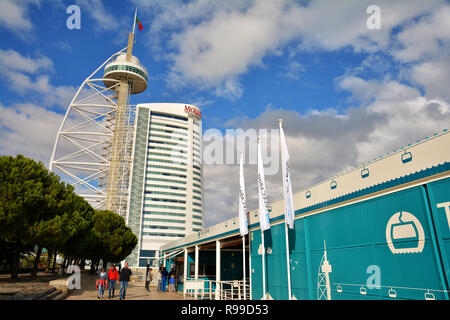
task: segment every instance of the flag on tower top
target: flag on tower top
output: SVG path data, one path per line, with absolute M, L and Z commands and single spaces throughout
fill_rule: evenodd
M 138 25 L 139 30 L 142 31 L 143 29 L 142 23 L 140 21 L 136 16 L 136 22 Z

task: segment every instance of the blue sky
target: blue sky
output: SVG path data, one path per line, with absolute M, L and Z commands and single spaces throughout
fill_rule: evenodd
M 357 67 L 368 54 L 353 52 L 351 48 L 345 48 L 330 53 L 325 51 L 299 53 L 296 58 L 299 62 L 298 67 L 291 70 L 292 75 L 287 73 L 290 52 L 288 46 L 275 54 L 269 54 L 261 59 L 261 65 L 252 67 L 238 75 L 243 93 L 237 97 L 225 97 L 215 94 L 213 89 L 202 90 L 195 84 L 173 89 L 167 81 L 167 75 L 170 70 L 170 62 L 165 59 L 167 52 L 162 56 L 153 52 L 146 42 L 160 41 L 155 34 L 149 34 L 152 23 L 159 17 L 146 9 L 138 14 L 144 26 L 143 32 L 138 32 L 134 53 L 148 69 L 151 77 L 149 89 L 145 93 L 133 97 L 133 103 L 156 101 L 199 103 L 204 113 L 204 128 L 217 127 L 216 117 L 221 121 L 240 116 L 255 117 L 270 104 L 282 108 L 292 109 L 303 112 L 309 109 L 344 108 L 349 105 L 347 99 L 350 94 L 336 89 L 335 79 L 344 73 L 347 68 Z M 1 44 L 2 50 L 13 50 L 24 56 L 36 59 L 41 56 L 48 57 L 52 62 L 52 68 L 48 72 L 52 86 L 79 86 L 86 76 L 110 55 L 125 46 L 127 34 L 132 25 L 135 4 L 125 1 L 109 1 L 104 3 L 103 7 L 113 22 L 120 21 L 122 30 L 101 30 L 106 27 L 87 12 L 88 8 L 80 1 L 81 15 L 81 30 L 69 30 L 66 26 L 66 20 L 69 16 L 65 11 L 72 1 L 62 1 L 57 4 L 47 1 L 41 1 L 39 5 L 31 3 L 27 6 L 27 17 L 34 27 L 32 32 L 22 35 L 8 28 L 0 28 Z M 7 105 L 26 100 L 5 84 L 1 87 L 2 104 Z M 47 106 L 52 110 L 64 112 L 54 106 Z M 34 102 L 40 100 L 37 95 L 35 99 L 27 100 Z M 167 49 L 167 44 L 163 44 L 163 49 Z
M 342 1 L 312 0 L 308 1 L 236 0 L 149 1 L 139 0 L 116 1 L 84 0 L 0 0 L 0 70 L 4 75 L 0 81 L 0 154 L 23 154 L 42 161 L 47 165 L 57 129 L 73 95 L 84 79 L 112 54 L 126 46 L 127 34 L 131 28 L 135 6 L 139 8 L 138 16 L 145 29 L 137 32 L 134 53 L 150 73 L 150 85 L 146 92 L 132 97 L 132 103 L 155 102 L 180 102 L 198 105 L 203 111 L 203 129 L 252 128 L 277 128 L 276 118 L 284 117 L 287 139 L 293 160 L 292 170 L 298 178 L 294 185 L 296 191 L 379 155 L 447 128 L 450 118 L 448 84 L 450 80 L 450 1 L 436 0 L 423 1 L 351 0 Z M 238 180 L 228 172 L 237 172 L 235 166 L 205 166 L 205 209 L 215 213 L 206 220 L 208 225 L 233 216 L 237 209 L 237 199 L 233 192 Z M 77 4 L 81 10 L 81 30 L 69 30 L 66 26 L 67 6 Z M 367 26 L 367 8 L 374 3 L 381 9 L 381 29 L 370 30 Z M 276 200 L 282 196 L 279 178 L 271 175 L 268 179 L 268 190 L 274 190 L 269 200 Z M 249 196 L 249 204 L 256 207 L 256 196 Z M 255 168 L 249 166 L 248 175 L 252 175 Z

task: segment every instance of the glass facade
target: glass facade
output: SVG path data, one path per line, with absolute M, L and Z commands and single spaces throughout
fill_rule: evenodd
M 177 104 L 145 104 L 137 106 L 138 113 L 135 148 L 135 162 L 138 164 L 133 167 L 132 187 L 133 203 L 130 207 L 130 217 L 139 236 L 139 247 L 133 252 L 134 266 L 147 266 L 147 259 L 157 259 L 159 253 L 153 256 L 148 253 L 158 252 L 161 245 L 201 230 L 203 222 L 202 212 L 203 204 L 201 153 L 201 122 L 193 120 L 185 111 L 185 105 Z
M 106 68 L 105 69 L 104 73 L 105 75 L 110 72 L 119 70 L 122 71 L 127 71 L 135 73 L 141 76 L 148 82 L 148 77 L 146 73 L 142 70 L 138 68 L 132 66 L 126 65 L 114 65 Z

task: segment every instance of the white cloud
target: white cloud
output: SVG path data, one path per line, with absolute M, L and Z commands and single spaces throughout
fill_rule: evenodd
M 50 79 L 48 75 L 43 75 L 39 76 L 34 80 L 28 75 L 13 71 L 5 71 L 11 84 L 9 88 L 23 96 L 27 96 L 29 101 L 30 100 L 36 99 L 50 107 L 55 105 L 63 109 L 67 108 L 76 91 L 76 88 L 72 86 L 55 86 L 49 83 Z
M 66 109 L 76 90 L 73 86 L 55 86 L 50 83 L 50 76 L 41 73 L 45 71 L 53 71 L 53 63 L 47 56 L 39 56 L 33 59 L 29 56 L 25 56 L 14 50 L 0 50 L 0 71 L 4 73 L 10 82 L 9 89 L 14 91 L 24 96 L 26 95 L 30 98 L 38 94 L 40 103 L 44 103 L 48 106 L 56 105 L 64 109 Z
M 277 119 L 282 118 L 291 160 L 292 182 L 294 191 L 298 191 L 392 151 L 447 128 L 450 122 L 450 104 L 443 100 L 427 98 L 414 88 L 388 79 L 378 81 L 366 80 L 353 76 L 341 79 L 346 85 L 341 88 L 349 91 L 357 100 L 361 97 L 368 102 L 357 108 L 349 108 L 341 112 L 331 109 L 323 111 L 317 109 L 303 114 L 293 110 L 276 109 L 272 108 L 268 109 L 255 118 L 234 119 L 227 122 L 226 126 L 245 129 L 278 128 Z M 206 226 L 209 226 L 224 220 L 237 216 L 238 167 L 234 165 L 204 165 Z M 256 165 L 246 165 L 245 173 L 248 203 L 251 211 L 257 207 Z M 279 173 L 265 176 L 270 202 L 282 199 L 282 181 Z M 204 141 L 203 148 L 208 144 Z
M 449 18 L 450 14 L 450 5 L 446 4 L 438 7 L 431 13 L 422 17 L 419 21 L 410 23 L 397 35 L 398 45 L 392 52 L 393 57 L 402 62 L 408 63 L 411 65 L 406 73 L 409 77 L 409 80 L 424 88 L 428 97 L 444 99 L 450 100 L 450 94 L 448 88 L 448 84 L 450 81 L 450 22 Z
M 32 3 L 39 4 L 39 0 L 0 0 L 0 26 L 5 27 L 11 31 L 18 33 L 19 32 L 27 32 L 31 31 L 34 27 L 29 17 L 28 12 L 28 4 Z
M 13 70 L 21 72 L 34 74 L 39 71 L 50 70 L 53 68 L 53 63 L 48 57 L 44 56 L 40 56 L 36 58 L 32 58 L 28 55 L 29 56 L 24 56 L 16 51 L 11 49 L 5 50 L 0 49 L 0 69 L 6 69 Z
M 297 80 L 300 79 L 301 75 L 306 71 L 305 67 L 298 62 L 294 60 L 290 60 L 285 66 L 284 65 L 283 72 L 278 73 L 277 76 L 281 77 L 285 77 L 293 80 Z
M 419 64 L 412 67 L 411 76 L 414 81 L 420 85 L 423 86 L 428 96 L 434 98 L 439 98 L 447 100 L 445 101 L 450 101 L 450 93 L 449 89 L 450 77 L 450 60 L 448 56 L 442 60 L 436 60 L 424 62 Z
M 399 46 L 393 50 L 393 56 L 400 61 L 405 62 L 413 62 L 428 58 L 433 58 L 441 56 L 443 51 L 448 51 L 450 43 L 450 5 L 443 5 L 435 8 L 432 13 L 426 15 L 416 22 L 411 22 L 396 36 Z
M 101 0 L 76 0 L 76 4 L 80 6 L 82 14 L 85 13 L 91 16 L 94 21 L 95 19 L 96 23 L 97 30 L 106 31 L 117 30 L 120 26 L 117 19 L 113 16 L 111 12 L 106 9 Z
M 232 99 L 240 98 L 245 89 L 238 78 L 253 68 L 263 66 L 265 57 L 280 54 L 288 44 L 299 43 L 298 50 L 318 50 L 332 51 L 349 47 L 356 51 L 362 51 L 372 53 L 381 50 L 389 50 L 394 46 L 392 32 L 395 28 L 410 23 L 415 17 L 433 12 L 445 2 L 441 0 L 397 2 L 385 0 L 376 1 L 381 8 L 382 30 L 368 30 L 366 22 L 369 16 L 366 12 L 367 7 L 374 2 L 369 0 L 329 1 L 319 0 L 304 2 L 266 0 L 232 1 L 199 0 L 186 3 L 182 1 L 155 1 L 151 3 L 140 0 L 133 0 L 145 9 L 159 17 L 153 21 L 149 32 L 146 36 L 150 47 L 160 53 L 172 63 L 168 82 L 173 84 L 176 77 L 176 85 L 193 86 L 201 90 L 210 89 L 218 96 L 226 96 Z M 301 72 L 301 61 L 293 60 L 292 65 L 297 72 L 286 75 L 296 80 Z
M 54 112 L 30 103 L 12 105 L 7 107 L 0 103 L 0 154 L 15 155 L 19 154 L 41 161 L 48 167 L 50 156 L 57 132 L 63 118 L 63 115 Z

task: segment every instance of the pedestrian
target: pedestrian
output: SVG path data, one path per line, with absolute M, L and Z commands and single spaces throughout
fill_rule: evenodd
M 119 274 L 114 263 L 112 265 L 108 272 L 108 279 L 109 293 L 109 297 L 107 298 L 114 298 L 115 293 L 116 281 L 119 280 Z M 112 290 L 112 294 L 111 296 L 111 292 Z
M 148 269 L 146 277 L 146 282 L 145 287 L 148 292 L 150 292 L 149 285 L 150 287 L 150 283 L 153 279 L 152 270 L 152 268 L 148 268 Z
M 119 294 L 120 300 L 125 299 L 126 295 L 126 291 L 127 289 L 128 283 L 130 280 L 130 276 L 132 275 L 132 271 L 128 268 L 128 262 L 125 262 L 125 264 L 121 271 L 119 276 L 120 288 Z
M 105 268 L 102 268 L 102 271 L 101 271 L 97 280 L 96 287 L 98 290 L 98 299 L 103 299 L 104 295 L 104 291 L 108 286 L 108 281 L 107 283 L 108 277 L 108 276 L 105 270 Z
M 176 269 L 172 268 L 168 275 L 168 279 L 170 279 L 172 275 L 175 275 L 175 270 Z
M 161 280 L 162 276 L 161 275 L 162 269 L 161 265 L 160 267 L 157 274 L 157 291 L 161 291 Z
M 166 289 L 168 277 L 168 273 L 165 267 L 164 266 L 161 275 L 161 290 L 162 292 L 166 292 Z
M 175 278 L 173 273 L 169 279 L 169 292 L 175 292 L 174 283 L 175 285 Z

